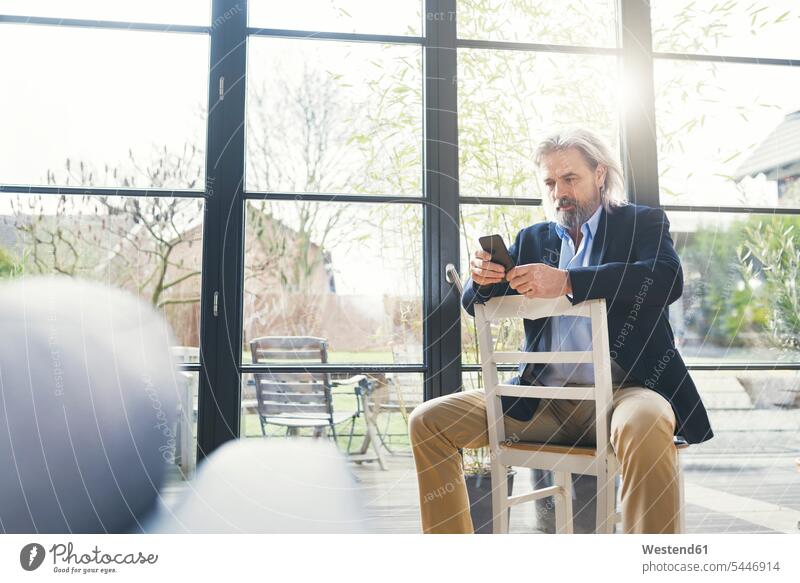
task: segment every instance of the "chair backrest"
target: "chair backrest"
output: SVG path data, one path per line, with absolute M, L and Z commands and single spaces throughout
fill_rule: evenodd
M 254 373 L 259 414 L 263 417 L 274 416 L 297 418 L 326 416 L 332 419 L 333 409 L 330 373 L 313 371 L 297 372 L 276 372 L 267 371 Z M 328 362 L 327 339 L 312 337 L 267 336 L 254 339 L 250 341 L 252 360 L 253 364 L 323 364 Z
M 506 440 L 500 396 L 505 395 L 526 396 L 543 396 L 553 399 L 590 399 L 595 401 L 596 411 L 596 439 L 598 454 L 611 452 L 609 435 L 613 403 L 612 392 L 609 342 L 605 299 L 584 301 L 574 305 L 565 297 L 549 299 L 530 299 L 523 296 L 502 296 L 474 306 L 478 333 L 478 339 L 486 400 L 490 447 L 495 451 Z M 494 341 L 491 323 L 508 318 L 520 318 L 532 320 L 562 315 L 569 316 L 587 317 L 591 320 L 592 351 L 570 352 L 499 352 L 494 350 Z M 530 387 L 499 384 L 497 365 L 503 363 L 576 363 L 592 364 L 594 369 L 594 385 L 589 387 Z

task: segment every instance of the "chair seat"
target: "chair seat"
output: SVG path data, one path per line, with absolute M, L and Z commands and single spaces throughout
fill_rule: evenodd
M 596 448 L 593 446 L 573 446 L 524 442 L 519 442 L 511 444 L 503 444 L 501 447 L 505 449 L 510 449 L 533 453 L 533 452 L 552 453 L 563 455 L 578 455 L 594 457 L 596 454 Z
M 596 456 L 596 450 L 594 446 L 574 446 L 550 444 L 544 444 L 528 442 L 518 442 L 510 444 L 502 444 L 501 448 L 530 452 L 541 452 L 554 453 L 564 455 L 575 455 Z M 676 438 L 675 443 L 676 449 L 681 450 L 688 448 L 689 444 Z M 800 457 L 798 463 L 800 470 Z

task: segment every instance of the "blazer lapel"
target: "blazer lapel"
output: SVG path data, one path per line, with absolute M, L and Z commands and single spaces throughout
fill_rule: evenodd
M 590 265 L 599 265 L 604 259 L 606 254 L 609 238 L 607 235 L 610 231 L 607 224 L 609 221 L 609 214 L 604 208 L 601 213 L 594 239 L 590 256 Z

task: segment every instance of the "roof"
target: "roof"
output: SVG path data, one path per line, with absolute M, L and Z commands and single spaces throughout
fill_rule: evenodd
M 748 176 L 755 176 L 763 172 L 769 180 L 778 180 L 793 176 L 800 175 L 800 110 L 789 114 L 785 118 L 752 153 L 735 172 L 734 178 L 738 181 Z

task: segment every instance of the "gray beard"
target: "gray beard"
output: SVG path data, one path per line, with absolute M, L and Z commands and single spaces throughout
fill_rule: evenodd
M 562 227 L 568 230 L 578 229 L 582 225 L 590 219 L 596 209 L 590 209 L 576 202 L 575 211 L 556 211 L 556 222 Z

